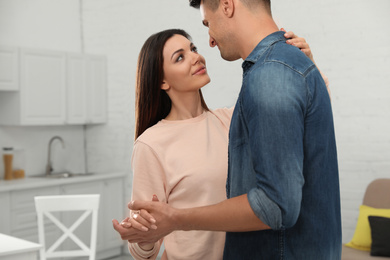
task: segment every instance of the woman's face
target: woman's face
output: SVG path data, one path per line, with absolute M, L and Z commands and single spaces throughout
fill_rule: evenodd
M 196 47 L 185 37 L 181 35 L 175 35 L 166 41 L 163 51 L 163 60 L 164 82 L 162 86 L 162 89 L 166 90 L 168 94 L 177 94 L 197 91 L 211 81 L 207 73 L 204 57 L 197 53 Z

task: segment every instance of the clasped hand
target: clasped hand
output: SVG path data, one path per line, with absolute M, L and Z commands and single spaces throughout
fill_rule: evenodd
M 126 218 L 119 223 L 115 218 L 112 221 L 114 229 L 118 232 L 123 240 L 127 240 L 131 243 L 138 243 L 140 246 L 154 243 L 174 230 L 174 222 L 172 218 L 174 208 L 169 207 L 166 203 L 159 202 L 157 196 L 154 195 L 152 201 L 133 201 L 128 204 L 128 208 L 131 210 L 130 217 Z

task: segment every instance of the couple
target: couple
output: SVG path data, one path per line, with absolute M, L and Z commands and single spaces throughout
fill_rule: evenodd
M 315 65 L 302 52 L 312 55 L 305 41 L 295 37 L 288 41 L 302 50 L 286 43 L 285 33 L 279 31 L 271 15 L 270 2 L 266 0 L 203 0 L 191 1 L 191 5 L 200 9 L 204 25 L 208 27 L 211 47 L 218 46 L 222 57 L 229 61 L 243 59 L 243 83 L 234 111 L 230 109 L 209 110 L 203 99 L 200 89 L 210 81 L 204 58 L 199 54 L 187 34 L 181 30 L 167 30 L 151 36 L 145 43 L 139 56 L 137 77 L 136 134 L 132 161 L 133 173 L 133 202 L 129 204 L 132 214 L 120 224 L 113 219 L 114 228 L 124 240 L 128 240 L 131 253 L 137 259 L 155 259 L 164 238 L 165 250 L 162 259 L 297 259 L 336 260 L 341 258 L 341 224 L 337 156 L 330 99 L 324 81 Z

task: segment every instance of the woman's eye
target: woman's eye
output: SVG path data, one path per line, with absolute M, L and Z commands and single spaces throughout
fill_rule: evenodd
M 198 51 L 197 47 L 194 46 L 192 49 L 193 52 L 197 53 Z
M 183 59 L 183 55 L 179 55 L 176 60 L 176 62 L 181 61 Z

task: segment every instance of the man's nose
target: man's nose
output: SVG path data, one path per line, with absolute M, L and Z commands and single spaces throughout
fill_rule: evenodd
M 209 39 L 209 44 L 211 48 L 212 46 L 212 48 L 216 46 L 216 42 L 214 38 L 210 36 Z

